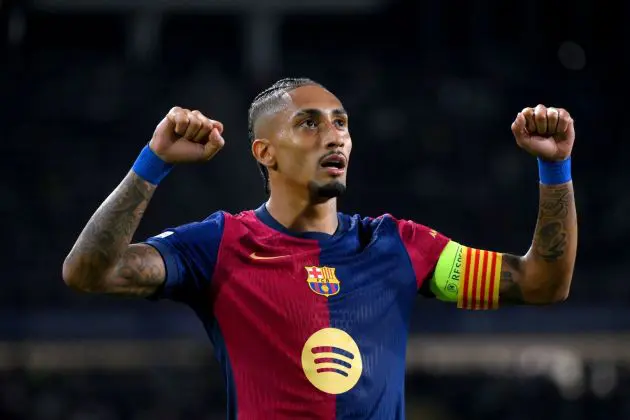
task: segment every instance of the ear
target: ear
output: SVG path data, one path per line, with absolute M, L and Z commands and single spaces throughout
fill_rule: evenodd
M 273 146 L 269 140 L 265 138 L 260 139 L 255 139 L 252 143 L 251 149 L 254 157 L 259 163 L 269 168 L 274 166 L 276 162 L 275 157 L 275 150 Z

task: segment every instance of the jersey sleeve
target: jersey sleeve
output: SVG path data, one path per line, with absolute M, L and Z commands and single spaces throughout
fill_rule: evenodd
M 449 241 L 449 238 L 430 228 L 415 222 L 407 220 L 396 220 L 399 235 L 410 260 L 416 279 L 417 289 L 420 290 L 426 279 L 430 277 L 434 270 L 441 253 Z
M 225 217 L 223 212 L 216 212 L 203 221 L 190 223 L 174 228 L 167 229 L 159 235 L 149 238 L 144 242 L 157 249 L 164 261 L 166 269 L 166 280 L 162 288 L 150 299 L 167 299 L 190 303 L 208 286 L 211 280 L 216 262 L 223 231 Z
M 430 283 L 430 290 L 439 300 L 450 302 L 457 302 L 458 308 L 475 310 L 498 309 L 499 297 L 500 274 L 502 263 L 502 254 L 495 252 L 470 248 L 453 241 L 449 241 L 439 258 Z

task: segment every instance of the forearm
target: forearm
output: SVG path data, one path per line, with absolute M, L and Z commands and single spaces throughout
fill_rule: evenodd
M 543 303 L 548 303 L 565 299 L 568 294 L 573 273 L 576 257 L 578 234 L 576 210 L 574 198 L 573 184 L 570 182 L 558 185 L 540 185 L 540 196 L 538 217 L 532 245 L 529 251 L 523 259 L 524 285 L 523 293 L 529 295 L 530 299 L 539 300 Z
M 116 266 L 127 249 L 138 226 L 146 208 L 157 186 L 141 179 L 132 170 L 96 211 L 84 228 L 64 262 L 63 269 L 63 276 L 65 281 L 75 287 L 86 290 L 98 289 L 98 283 L 107 277 Z

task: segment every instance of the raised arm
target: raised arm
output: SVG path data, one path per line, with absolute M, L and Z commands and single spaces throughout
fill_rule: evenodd
M 538 218 L 532 245 L 527 253 L 521 256 L 474 249 L 451 242 L 447 244 L 438 260 L 430 285 L 431 292 L 441 300 L 458 302 L 458 306 L 467 309 L 493 309 L 502 304 L 517 304 L 544 305 L 564 301 L 568 296 L 575 264 L 578 232 L 575 202 L 570 170 L 570 158 L 575 136 L 573 121 L 567 111 L 539 105 L 535 108 L 524 108 L 511 126 L 518 145 L 539 159 L 540 191 Z
M 144 244 L 130 244 L 146 208 L 160 181 L 170 170 L 174 163 L 209 160 L 224 144 L 221 134 L 223 128 L 220 122 L 210 120 L 197 111 L 191 111 L 176 107 L 158 125 L 149 146 L 145 147 L 130 172 L 97 210 L 84 228 L 64 262 L 62 273 L 64 281 L 71 287 L 83 291 L 145 297 L 154 294 L 165 281 L 166 272 L 162 256 L 154 247 Z
M 510 255 L 504 255 L 500 281 L 500 300 L 505 303 L 546 304 L 562 301 L 568 297 L 576 258 L 578 234 L 577 219 L 573 187 L 570 175 L 570 159 L 575 137 L 573 120 L 566 110 L 546 107 L 539 104 L 536 108 L 526 108 L 518 114 L 512 126 L 512 130 L 519 146 L 538 158 L 541 178 L 538 218 L 532 245 L 526 255 L 520 258 Z

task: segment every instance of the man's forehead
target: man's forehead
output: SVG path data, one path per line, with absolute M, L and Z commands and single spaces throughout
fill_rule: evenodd
M 342 107 L 341 103 L 337 97 L 327 90 L 320 86 L 314 85 L 307 85 L 295 89 L 285 94 L 289 107 L 293 112 L 302 109 L 315 109 L 328 110 L 337 109 Z

